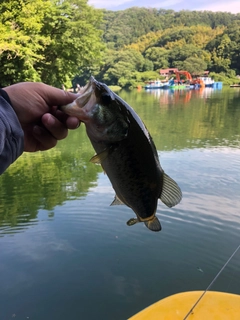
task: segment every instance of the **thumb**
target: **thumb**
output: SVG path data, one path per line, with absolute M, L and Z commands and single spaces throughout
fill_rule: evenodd
M 66 91 L 59 89 L 46 85 L 45 84 L 44 92 L 42 93 L 39 92 L 49 107 L 50 106 L 57 106 L 64 105 L 70 103 L 76 99 L 79 95 Z

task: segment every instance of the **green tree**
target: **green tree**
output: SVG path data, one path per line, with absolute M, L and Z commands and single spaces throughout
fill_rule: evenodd
M 44 58 L 40 49 L 46 46 L 50 41 L 50 37 L 41 35 L 41 29 L 44 23 L 44 14 L 49 11 L 51 7 L 51 2 L 39 0 L 25 2 L 20 0 L 11 0 L 9 1 L 4 1 L 0 3 L 0 65 L 1 63 L 0 77 L 2 86 L 14 83 L 14 82 L 31 80 L 35 81 L 40 80 L 40 76 L 34 66 L 36 63 Z
M 168 62 L 169 54 L 169 50 L 164 49 L 166 48 L 158 47 L 149 47 L 145 52 L 145 57 L 152 61 L 154 65 L 154 70 L 156 70 L 162 68 L 167 68 L 169 65 L 169 60 Z
M 219 56 L 216 49 L 214 49 L 212 53 L 212 64 L 211 68 L 212 72 L 213 70 L 218 73 L 224 72 L 225 73 L 229 71 L 230 67 L 230 63 L 231 63 L 230 59 L 226 58 L 224 58 L 221 56 Z
M 230 40 L 230 41 L 227 45 L 227 46 L 229 53 L 229 58 L 231 61 L 230 65 L 231 69 L 236 70 L 234 71 L 238 74 L 240 74 L 240 19 L 238 21 L 234 21 L 234 23 L 229 26 L 229 27 L 225 32 Z M 240 18 L 240 14 L 239 17 Z
M 215 39 L 208 44 L 207 47 L 211 52 L 211 71 L 214 71 L 218 73 L 222 72 L 227 73 L 225 72 L 229 72 L 231 63 L 231 48 L 230 50 L 231 44 L 231 40 L 228 35 L 225 33 L 221 35 L 220 35 Z
M 135 77 L 135 72 L 137 71 L 141 72 L 152 69 L 152 64 L 148 63 L 150 62 L 144 58 L 141 53 L 132 49 L 125 49 L 127 50 L 122 50 L 114 53 L 110 56 L 109 56 L 106 64 L 104 69 L 98 77 L 101 78 L 108 84 L 115 85 L 119 85 L 124 87 L 132 85 L 132 82 L 126 81 Z
M 190 57 L 183 61 L 181 66 L 180 69 L 185 70 L 186 70 L 191 74 L 196 74 L 198 75 L 203 73 L 207 68 L 207 64 L 203 59 L 196 57 Z
M 59 86 L 64 83 L 69 83 L 73 76 L 79 73 L 80 68 L 87 65 L 93 68 L 101 64 L 102 54 L 104 50 L 104 46 L 101 40 L 102 32 L 100 28 L 102 17 L 101 11 L 87 5 L 87 0 L 31 0 L 27 1 L 21 0 L 11 0 L 0 4 L 0 54 L 1 52 L 0 61 L 2 67 L 0 73 L 2 81 L 1 85 L 6 85 L 14 82 L 30 80 L 34 81 L 39 80 L 52 85 Z
M 196 57 L 194 58 L 200 57 L 204 57 L 204 55 L 203 50 L 191 44 L 181 47 L 179 46 L 173 47 L 169 54 L 169 61 L 172 66 L 176 66 L 178 65 L 178 61 L 180 61 L 182 62 L 191 57 Z
M 104 11 L 104 18 L 105 24 L 102 25 L 102 29 L 104 30 L 104 41 L 112 47 L 108 48 L 113 48 L 113 44 L 115 49 L 119 49 L 123 47 L 136 41 L 140 37 L 151 31 L 156 31 L 162 28 L 162 23 L 159 18 L 157 9 L 153 9 L 134 7 L 121 11 Z

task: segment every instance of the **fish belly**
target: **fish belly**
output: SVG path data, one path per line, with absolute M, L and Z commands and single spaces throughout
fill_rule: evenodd
M 139 147 L 133 140 L 126 139 L 113 146 L 109 149 L 109 153 L 105 160 L 101 163 L 104 170 L 108 176 L 116 193 L 116 194 L 121 201 L 132 209 L 142 221 L 149 218 L 156 212 L 157 202 L 162 190 L 163 175 L 149 145 L 144 147 L 144 143 L 141 144 L 141 150 Z

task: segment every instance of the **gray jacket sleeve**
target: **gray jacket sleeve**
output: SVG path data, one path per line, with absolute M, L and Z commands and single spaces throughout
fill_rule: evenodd
M 24 145 L 24 134 L 18 119 L 11 105 L 0 95 L 0 175 L 23 153 Z

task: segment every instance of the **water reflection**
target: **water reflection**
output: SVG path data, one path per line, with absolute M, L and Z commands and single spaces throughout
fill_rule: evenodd
M 185 93 L 171 93 L 166 104 L 160 101 L 160 97 L 144 92 L 120 92 L 121 96 L 137 111 L 146 124 L 156 144 L 162 167 L 182 187 L 183 201 L 174 208 L 168 209 L 159 201 L 157 215 L 164 229 L 159 233 L 152 233 L 140 223 L 128 228 L 126 221 L 133 216 L 133 212 L 125 206 L 109 206 L 114 197 L 114 192 L 107 177 L 98 166 L 88 162 L 94 153 L 83 127 L 73 132 L 54 149 L 48 152 L 24 155 L 0 177 L 0 246 L 1 250 L 0 275 L 1 290 L 0 297 L 2 304 L 1 315 L 4 320 L 15 316 L 22 319 L 54 319 L 63 320 L 76 317 L 80 319 L 125 319 L 146 306 L 170 294 L 188 290 L 204 290 L 212 280 L 239 243 L 240 220 L 239 216 L 240 196 L 240 117 L 239 92 L 228 90 L 209 92 L 202 96 L 196 92 L 191 92 L 191 97 L 187 102 Z M 240 257 L 238 254 L 211 289 L 240 293 L 240 278 L 239 271 Z
M 80 199 L 86 197 L 91 187 L 97 185 L 98 173 L 101 172 L 101 168 L 89 162 L 94 152 L 86 135 L 84 125 L 80 129 L 72 132 L 68 138 L 60 143 L 58 147 L 48 152 L 33 154 L 25 154 L 1 176 L 0 181 L 1 194 L 0 203 L 0 223 L 1 227 L 0 234 L 10 234 L 19 232 L 38 222 L 38 209 L 48 210 L 50 220 L 54 217 L 54 209 L 57 205 L 61 205 L 67 200 Z M 122 97 L 134 108 L 146 124 L 152 136 L 159 151 L 183 150 L 195 148 L 202 148 L 206 149 L 218 147 L 225 147 L 227 153 L 229 147 L 238 149 L 240 145 L 240 107 L 238 103 L 239 91 L 217 91 L 209 88 L 202 90 L 176 90 L 172 92 L 168 90 L 153 90 L 149 93 L 144 91 L 121 92 Z M 163 99 L 159 102 L 158 91 Z M 226 169 L 220 166 L 219 170 Z M 175 164 L 179 160 L 175 159 Z M 103 188 L 102 192 L 106 194 Z
M 166 90 L 160 89 L 157 89 L 153 90 L 146 90 L 147 93 L 153 95 L 155 98 L 159 99 L 159 102 L 163 107 L 169 105 L 179 103 L 187 103 L 189 102 L 191 98 L 193 93 L 197 94 L 196 93 L 195 91 L 186 89 L 182 90 L 170 90 L 172 89 Z
M 201 88 L 203 87 L 192 90 L 194 89 L 170 89 L 166 90 L 162 89 L 146 89 L 145 92 L 153 96 L 157 99 L 159 99 L 159 102 L 162 106 L 181 103 L 187 103 L 192 99 L 199 98 L 197 97 L 204 99 L 209 98 L 213 95 L 216 95 L 221 93 L 222 92 L 222 88 L 213 88 L 209 87 Z
M 30 225 L 34 225 L 38 220 L 37 216 L 39 209 L 43 209 L 48 210 L 50 220 L 54 215 L 54 209 L 56 205 L 61 205 L 68 199 L 78 199 L 86 196 L 88 191 L 91 186 L 96 185 L 97 175 L 101 170 L 99 166 L 93 166 L 89 161 L 93 154 L 93 150 L 86 139 L 84 126 L 74 134 L 70 134 L 69 138 L 71 145 L 66 139 L 57 147 L 47 152 L 32 154 L 26 153 L 17 160 L 0 178 L 0 187 L 2 191 L 0 198 L 0 224 L 2 227 L 0 231 L 0 236 L 3 234 L 10 234 L 22 231 Z
M 171 150 L 175 149 L 179 150 L 187 148 L 196 148 L 222 146 L 222 145 L 239 147 L 240 115 L 239 95 L 235 91 L 227 90 L 214 90 L 206 87 L 201 95 L 199 90 L 190 90 L 191 99 L 188 98 L 189 91 L 185 90 L 174 91 L 173 94 L 161 89 L 164 95 L 163 101 L 147 93 L 143 92 L 139 93 L 144 104 L 135 103 L 131 101 L 133 106 L 144 120 L 149 130 L 153 137 L 158 150 Z M 211 95 L 207 90 L 210 89 Z

